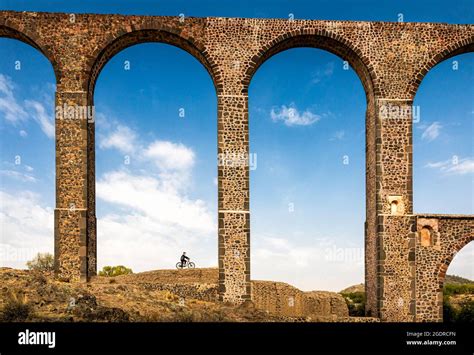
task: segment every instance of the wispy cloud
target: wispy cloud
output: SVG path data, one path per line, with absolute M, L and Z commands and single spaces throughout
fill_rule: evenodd
M 452 158 L 454 159 L 449 159 L 444 161 L 440 161 L 426 164 L 424 167 L 437 169 L 442 172 L 446 174 L 455 175 L 463 175 L 471 173 L 474 173 L 474 159 L 469 157 L 460 159 L 456 157 Z
M 306 126 L 311 125 L 317 122 L 321 119 L 321 116 L 312 112 L 308 110 L 301 112 L 298 110 L 294 104 L 290 104 L 290 106 L 283 105 L 278 109 L 272 108 L 270 115 L 271 115 L 271 119 L 275 122 L 282 121 L 285 125 L 290 126 Z
M 53 100 L 43 92 L 37 95 L 43 97 L 44 102 L 40 102 L 35 100 L 25 100 L 22 104 L 19 99 L 15 97 L 16 86 L 10 78 L 0 73 L 0 113 L 6 121 L 14 125 L 27 121 L 28 119 L 32 119 L 38 123 L 42 131 L 50 138 L 54 138 L 55 133 L 54 122 L 54 115 L 45 108 L 52 105 L 48 105 L 46 101 Z M 28 136 L 25 130 L 20 130 L 20 136 L 24 137 Z
M 422 134 L 422 139 L 425 140 L 429 141 L 429 142 L 434 140 L 439 136 L 441 128 L 442 128 L 441 124 L 438 123 L 440 122 L 434 122 L 425 128 Z
M 37 180 L 33 174 L 34 168 L 26 164 L 14 164 L 5 160 L 2 164 L 2 168 L 0 171 L 0 175 L 6 178 L 13 179 L 22 182 L 36 182 Z
M 114 211 L 109 208 L 104 216 L 99 216 L 98 243 L 99 263 L 103 265 L 115 263 L 119 260 L 137 271 L 172 267 L 182 251 L 188 251 L 191 257 L 198 260 L 200 266 L 216 266 L 216 254 L 212 253 L 216 230 L 215 216 L 206 202 L 197 198 L 190 198 L 187 193 L 193 184 L 192 175 L 196 155 L 192 148 L 181 143 L 162 140 L 144 141 L 138 132 L 118 121 L 104 116 L 100 125 L 100 147 L 130 154 L 138 168 L 130 172 L 126 167 L 110 170 L 99 177 L 96 185 L 97 199 L 114 207 Z M 132 249 L 140 255 L 140 259 L 123 251 Z
M 26 120 L 28 116 L 26 111 L 24 109 L 18 102 L 14 95 L 15 86 L 12 80 L 8 77 L 0 73 L 0 112 L 4 117 L 8 121 L 13 124 Z
M 350 243 L 344 244 L 337 244 L 329 238 L 313 238 L 310 243 L 303 242 L 297 238 L 285 238 L 273 235 L 262 235 L 257 232 L 254 236 L 254 242 L 252 250 L 252 278 L 259 280 L 272 280 L 286 282 L 303 290 L 312 290 L 321 289 L 338 291 L 350 285 L 363 280 L 363 270 L 364 254 L 363 245 L 357 246 Z M 321 274 L 322 269 L 326 271 Z
M 33 176 L 29 174 L 13 170 L 0 170 L 0 175 L 17 180 L 24 182 L 36 182 L 36 178 Z
M 53 120 L 51 115 L 47 113 L 44 104 L 37 101 L 31 100 L 26 100 L 25 103 L 26 107 L 31 110 L 29 110 L 31 116 L 39 125 L 42 131 L 50 138 L 54 138 L 55 134 L 55 128 Z
M 323 79 L 328 78 L 332 76 L 334 72 L 335 64 L 334 62 L 330 62 L 325 65 L 323 69 L 319 69 L 316 71 L 312 73 L 311 78 L 312 76 L 311 83 L 313 84 L 317 84 L 323 80 Z
M 341 131 L 336 131 L 333 135 L 330 140 L 332 141 L 337 140 L 339 141 L 344 139 L 345 135 L 345 131 L 343 130 L 339 130 Z

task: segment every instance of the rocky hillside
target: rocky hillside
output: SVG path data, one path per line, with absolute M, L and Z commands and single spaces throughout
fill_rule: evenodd
M 360 284 L 350 286 L 340 291 L 339 293 L 343 294 L 346 293 L 365 292 L 365 287 L 364 283 L 360 283 Z
M 188 322 L 208 321 L 213 322 L 274 322 L 329 321 L 334 322 L 377 321 L 371 318 L 349 317 L 344 299 L 337 293 L 320 291 L 304 292 L 284 283 L 267 281 L 252 281 L 252 301 L 240 306 L 225 304 L 217 301 L 217 285 L 218 273 L 217 269 L 173 270 L 163 270 L 112 277 L 95 277 L 88 283 L 70 283 L 56 280 L 52 274 L 6 268 L 0 268 L 0 320 L 5 321 L 57 321 L 61 322 L 92 321 Z
M 473 284 L 474 282 L 474 281 L 459 276 L 453 275 L 446 275 L 445 280 L 445 285 L 448 284 L 453 284 L 457 285 L 464 284 Z M 346 293 L 365 292 L 365 287 L 364 283 L 360 283 L 360 284 L 353 285 L 346 288 L 340 291 L 341 294 Z
M 474 322 L 474 281 L 465 278 L 453 275 L 446 275 L 443 292 L 443 312 L 444 321 L 450 322 L 459 320 Z M 364 283 L 345 288 L 339 292 L 344 298 L 349 308 L 349 316 L 359 316 L 365 314 L 365 294 Z
M 474 281 L 470 280 L 469 279 L 454 275 L 446 275 L 445 280 L 445 284 L 473 284 L 474 282 Z

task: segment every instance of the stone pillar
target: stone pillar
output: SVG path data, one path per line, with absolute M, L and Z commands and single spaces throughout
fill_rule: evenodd
M 364 225 L 365 239 L 365 283 L 366 305 L 365 312 L 367 316 L 375 316 L 377 313 L 377 251 L 376 247 L 377 233 L 376 195 L 376 145 L 375 130 L 376 114 L 375 101 L 373 95 L 368 95 L 366 115 L 366 221 Z
M 412 100 L 395 100 L 378 98 L 376 102 L 377 106 L 376 135 L 376 179 L 377 243 L 377 285 L 378 313 L 382 321 L 403 322 L 401 321 L 414 321 L 415 309 L 415 219 L 412 214 Z
M 87 182 L 88 184 L 87 193 L 87 267 L 88 277 L 97 275 L 97 240 L 96 236 L 97 232 L 96 207 L 95 180 L 96 180 L 95 169 L 95 111 L 93 102 L 93 98 L 89 97 L 88 106 L 87 135 L 88 133 L 87 150 Z
M 249 202 L 249 176 L 248 155 L 249 151 L 248 128 L 248 97 L 246 93 L 239 95 L 218 95 L 218 230 L 219 288 L 219 300 L 235 303 L 241 303 L 251 298 L 250 283 L 250 225 Z
M 56 131 L 56 197 L 55 220 L 55 272 L 59 278 L 74 281 L 87 281 L 88 272 L 87 259 L 87 231 L 88 185 L 87 181 L 88 163 L 87 145 L 88 141 L 87 130 L 87 117 L 83 117 L 82 110 L 87 107 L 87 92 L 77 92 L 57 91 L 56 96 L 56 117 L 55 121 Z

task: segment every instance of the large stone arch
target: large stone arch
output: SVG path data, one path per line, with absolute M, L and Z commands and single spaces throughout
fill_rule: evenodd
M 415 97 L 420 85 L 427 73 L 437 65 L 442 62 L 448 59 L 461 54 L 472 52 L 474 52 L 474 36 L 472 36 L 452 43 L 447 45 L 440 51 L 436 52 L 425 62 L 421 62 L 419 67 L 415 71 L 414 75 L 410 79 L 408 83 L 408 88 L 407 90 L 413 99 Z
M 8 21 L 4 21 L 0 19 L 0 38 L 4 38 L 13 39 L 28 45 L 32 47 L 41 53 L 47 60 L 51 66 L 53 70 L 54 75 L 55 85 L 59 85 L 61 77 L 61 72 L 53 54 L 48 47 L 41 43 L 41 37 L 36 32 L 24 31 L 24 29 L 20 29 L 12 27 L 11 24 L 4 25 L 5 22 L 8 23 Z M 53 235 L 55 241 L 54 252 L 54 257 L 58 256 L 57 255 L 56 243 L 56 239 Z M 57 188 L 54 194 L 55 194 L 55 199 L 58 197 Z M 53 100 L 52 105 L 55 104 Z
M 92 101 L 93 97 L 96 81 L 101 71 L 109 60 L 115 55 L 128 47 L 144 43 L 163 43 L 175 46 L 189 53 L 201 63 L 208 72 L 214 84 L 217 94 L 221 86 L 220 79 L 217 68 L 212 58 L 206 54 L 205 47 L 198 41 L 180 36 L 175 29 L 163 27 L 164 28 L 150 28 L 144 27 L 144 28 L 125 33 L 118 33 L 104 45 L 95 49 L 87 63 L 87 87 L 86 89 Z
M 171 16 L 138 16 L 0 11 L 0 36 L 19 39 L 39 49 L 52 63 L 57 79 L 56 108 L 67 106 L 80 109 L 93 104 L 93 87 L 101 68 L 113 54 L 129 45 L 145 42 L 163 42 L 180 47 L 195 56 L 212 75 L 218 98 L 218 154 L 248 154 L 248 86 L 255 71 L 269 57 L 283 50 L 296 47 L 314 47 L 329 51 L 347 60 L 360 77 L 367 95 L 366 132 L 366 201 L 367 217 L 365 228 L 367 310 L 384 321 L 439 321 L 438 304 L 440 281 L 439 274 L 450 262 L 449 255 L 459 248 L 451 242 L 457 228 L 473 228 L 474 216 L 414 215 L 412 209 L 412 115 L 413 98 L 425 74 L 438 63 L 457 54 L 473 51 L 474 27 L 469 24 L 409 23 L 309 20 L 222 18 L 199 18 Z M 95 218 L 94 133 L 93 124 L 83 119 L 56 119 L 56 175 L 55 252 L 58 277 L 73 281 L 86 280 L 94 271 L 94 241 L 87 236 L 95 235 Z M 248 166 L 218 163 L 219 255 L 219 294 L 221 300 L 240 303 L 250 298 L 250 271 L 249 246 L 250 234 Z M 435 219 L 442 228 L 450 225 L 453 231 L 440 232 L 439 245 L 432 246 L 418 243 L 417 221 L 421 218 Z M 418 233 L 426 235 L 428 228 Z
M 266 43 L 262 45 L 251 59 L 248 67 L 242 79 L 242 84 L 244 92 L 248 92 L 248 88 L 254 75 L 258 69 L 266 60 L 279 53 L 289 49 L 305 47 L 321 49 L 336 55 L 349 63 L 355 71 L 360 79 L 366 93 L 367 101 L 374 96 L 375 91 L 374 87 L 375 77 L 375 73 L 372 67 L 370 60 L 364 56 L 362 52 L 351 44 L 348 40 L 341 36 L 325 30 L 309 30 L 302 29 L 289 33 L 282 34 Z
M 112 57 L 129 47 L 145 43 L 162 43 L 171 45 L 179 48 L 190 54 L 202 64 L 210 76 L 217 94 L 219 86 L 217 77 L 215 73 L 215 67 L 212 63 L 212 59 L 205 55 L 203 46 L 198 42 L 187 39 L 175 33 L 177 31 L 170 28 L 162 28 L 158 29 L 146 28 L 140 29 L 125 33 L 120 32 L 103 46 L 98 46 L 87 63 L 87 87 L 86 89 L 88 106 L 94 107 L 94 95 L 95 85 L 101 71 Z M 88 206 L 87 213 L 87 277 L 96 275 L 97 271 L 97 229 L 95 184 L 96 180 L 95 165 L 95 122 L 89 122 L 87 125 L 87 181 L 88 186 L 87 193 L 87 202 Z
M 413 288 L 414 292 L 414 320 L 419 321 L 438 322 L 443 320 L 443 286 L 447 270 L 455 255 L 465 246 L 474 239 L 474 226 L 472 216 L 464 215 L 437 215 L 416 213 L 416 225 L 415 247 L 415 275 Z M 415 69 L 414 75 L 409 77 L 407 90 L 413 102 L 423 80 L 430 70 L 444 61 L 461 54 L 474 52 L 474 35 L 448 43 L 434 51 L 429 52 L 430 56 L 425 61 L 421 61 Z M 426 246 L 422 244 L 422 228 L 429 228 L 432 238 Z M 416 150 L 411 153 L 416 154 Z
M 60 75 L 60 71 L 57 63 L 52 52 L 51 52 L 47 46 L 41 44 L 41 37 L 37 33 L 33 32 L 31 33 L 20 30 L 10 26 L 4 25 L 0 22 L 0 38 L 5 38 L 14 39 L 29 45 L 36 49 L 46 57 L 51 65 L 53 69 L 54 74 L 56 83 L 59 83 Z
M 415 283 L 416 301 L 416 321 L 442 321 L 443 309 L 443 286 L 447 270 L 454 257 L 461 249 L 474 240 L 474 221 L 471 216 L 459 215 L 416 215 L 416 235 L 415 240 L 416 264 L 416 279 Z M 428 241 L 423 240 L 423 229 L 429 230 L 428 234 L 430 234 Z
M 474 230 L 472 233 L 466 237 L 460 237 L 458 243 L 452 246 L 453 247 L 449 250 L 449 254 L 445 257 L 442 257 L 440 262 L 437 271 L 441 293 L 445 281 L 446 273 L 451 263 L 456 255 L 466 246 L 471 242 L 474 241 Z
M 377 248 L 376 239 L 376 175 L 376 107 L 375 72 L 370 61 L 362 52 L 343 37 L 326 30 L 302 29 L 288 33 L 282 34 L 261 46 L 251 60 L 242 80 L 243 92 L 248 95 L 248 89 L 254 75 L 263 63 L 278 53 L 295 48 L 315 48 L 329 52 L 348 62 L 359 78 L 365 91 L 366 101 L 366 119 L 365 123 L 366 139 L 366 208 L 365 239 L 365 273 L 367 301 L 367 313 L 375 315 L 377 306 L 376 265 L 375 257 Z

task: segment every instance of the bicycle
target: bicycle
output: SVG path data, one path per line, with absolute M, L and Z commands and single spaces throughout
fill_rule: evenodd
M 184 266 L 182 262 L 178 262 L 176 265 L 177 270 L 178 269 L 182 269 L 186 268 L 186 267 L 190 269 L 194 269 L 195 267 L 195 263 L 190 261 L 187 262 L 186 263 L 185 261 Z

